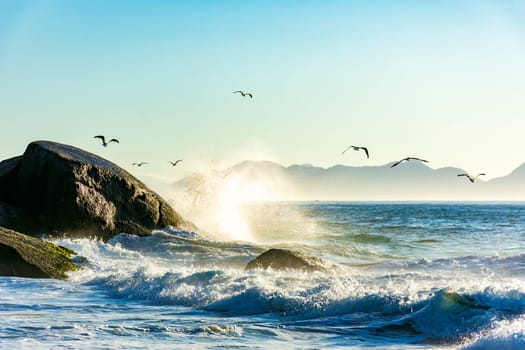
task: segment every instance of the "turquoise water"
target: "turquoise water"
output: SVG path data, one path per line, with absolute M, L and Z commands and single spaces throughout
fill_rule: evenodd
M 146 238 L 122 234 L 107 243 L 87 239 L 54 241 L 71 248 L 87 259 L 82 270 L 73 273 L 64 281 L 0 277 L 0 344 L 2 348 L 121 349 L 167 349 L 180 348 L 213 349 L 236 348 L 262 349 L 273 348 L 490 349 L 525 349 L 525 203 L 344 203 L 310 202 L 306 203 L 267 203 L 248 206 L 242 212 L 250 229 L 250 241 L 235 241 L 215 238 L 211 233 L 182 232 L 166 229 Z M 336 264 L 328 273 L 262 270 L 244 271 L 245 264 L 272 246 L 302 251 Z

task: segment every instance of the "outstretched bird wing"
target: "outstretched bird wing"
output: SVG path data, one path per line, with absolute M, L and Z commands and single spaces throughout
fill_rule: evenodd
M 96 135 L 98 136 L 94 136 L 94 138 L 98 138 L 102 140 L 103 143 L 105 143 L 105 137 L 102 135 Z
M 111 139 L 107 142 L 109 143 L 114 142 L 119 143 L 119 140 L 112 138 L 114 139 Z
M 362 148 L 365 152 L 368 160 L 369 156 L 369 153 L 367 148 L 365 147 L 361 147 L 361 150 Z
M 350 146 L 346 148 L 341 154 L 343 154 L 348 150 L 354 146 Z
M 469 180 L 469 181 L 473 183 L 475 179 L 476 178 L 473 178 L 470 174 L 464 173 L 459 174 L 457 175 L 458 177 L 463 176 L 467 177 Z
M 391 165 L 391 169 L 392 168 L 398 165 L 404 161 L 408 159 L 405 159 L 407 158 L 400 160 L 397 162 Z
M 245 94 L 251 98 L 253 98 L 253 95 L 251 93 L 247 93 Z

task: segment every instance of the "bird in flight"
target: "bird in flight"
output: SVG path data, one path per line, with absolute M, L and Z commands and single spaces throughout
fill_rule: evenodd
M 465 173 L 462 173 L 457 175 L 458 177 L 463 176 L 467 177 L 471 183 L 474 183 L 479 176 L 483 176 L 487 174 L 483 173 L 480 173 L 475 176 L 473 176 L 469 174 Z
M 146 162 L 142 162 L 138 163 L 132 163 L 133 166 L 135 166 L 135 165 L 139 167 L 141 167 L 141 166 L 149 163 Z
M 398 165 L 404 161 L 417 160 L 423 162 L 429 162 L 426 160 L 414 157 L 407 157 L 391 165 L 391 169 L 392 168 Z
M 368 159 L 369 157 L 369 153 L 367 148 L 366 147 L 354 146 L 352 145 L 345 149 L 342 153 L 343 154 L 348 150 L 351 148 L 356 151 L 363 150 L 365 150 L 364 151 Z
M 178 160 L 174 161 L 176 162 L 168 161 L 171 165 L 172 163 L 172 166 L 176 166 L 178 163 L 182 161 L 182 159 L 180 159 Z
M 118 140 L 113 138 L 114 139 L 110 139 L 107 143 L 105 137 L 102 135 L 96 135 L 98 136 L 94 136 L 94 138 L 98 138 L 102 140 L 102 146 L 107 147 L 108 144 L 112 142 L 120 143 L 119 142 Z
M 235 91 L 232 93 L 240 93 L 242 97 L 249 96 L 251 98 L 253 98 L 253 95 L 250 93 L 246 93 L 242 91 Z

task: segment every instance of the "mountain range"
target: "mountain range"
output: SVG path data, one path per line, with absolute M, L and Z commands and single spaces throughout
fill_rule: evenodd
M 226 170 L 219 178 L 234 177 L 241 183 L 256 184 L 270 194 L 270 198 L 281 200 L 308 200 L 385 201 L 525 201 L 525 163 L 506 176 L 485 181 L 481 178 L 472 184 L 466 177 L 458 177 L 457 175 L 466 171 L 453 167 L 433 169 L 423 163 L 415 161 L 403 163 L 393 168 L 391 163 L 380 166 L 364 166 L 358 167 L 338 165 L 327 168 L 316 167 L 309 164 L 285 166 L 269 161 L 243 161 Z M 180 188 L 188 185 L 190 178 L 179 180 L 175 185 Z

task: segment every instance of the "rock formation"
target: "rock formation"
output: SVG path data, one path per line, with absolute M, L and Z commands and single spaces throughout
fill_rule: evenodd
M 72 261 L 71 256 L 74 252 L 66 248 L 14 231 L 0 227 L 0 275 L 9 276 L 27 277 L 48 278 L 65 278 L 68 271 L 76 270 L 77 266 Z
M 283 249 L 270 249 L 249 262 L 245 268 L 246 270 L 257 269 L 300 269 L 308 271 L 327 271 L 331 265 L 319 258 L 306 255 L 306 254 Z
M 155 229 L 161 229 L 167 226 L 191 230 L 195 229 L 192 224 L 184 220 L 159 196 L 122 168 L 98 156 L 75 147 L 48 141 L 37 141 L 29 144 L 24 155 L 0 162 L 0 225 L 34 235 L 65 235 L 69 237 L 92 236 L 106 240 L 118 233 L 128 233 L 140 235 L 148 235 Z

